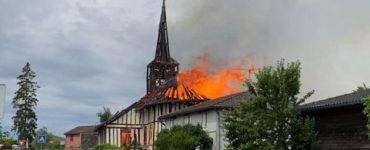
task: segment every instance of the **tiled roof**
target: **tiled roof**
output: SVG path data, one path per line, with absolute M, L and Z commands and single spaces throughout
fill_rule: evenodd
M 363 98 L 364 98 L 369 95 L 370 95 L 370 89 L 365 89 L 367 90 L 353 92 L 351 93 L 338 96 L 322 100 L 310 103 L 304 104 L 300 106 L 299 105 L 299 110 L 302 111 L 311 111 L 327 109 L 335 108 L 352 106 L 357 105 L 362 105 L 363 103 Z
M 351 93 L 338 96 L 310 103 L 304 104 L 297 108 L 301 111 L 314 111 L 328 109 L 344 107 L 354 106 L 363 104 L 363 100 L 366 96 L 370 95 L 370 89 L 365 89 L 367 90 L 353 92 Z M 212 100 L 193 106 L 184 109 L 179 111 L 175 112 L 159 117 L 159 119 L 163 119 L 191 113 L 194 112 L 207 110 L 217 108 L 228 108 L 237 106 L 238 104 L 244 100 L 249 96 L 248 92 L 240 92 L 242 93 L 238 93 L 231 95 Z
M 169 118 L 180 115 L 196 112 L 212 109 L 229 108 L 234 107 L 240 104 L 240 102 L 244 101 L 249 95 L 249 93 L 247 92 L 242 92 L 238 93 L 215 99 L 216 100 L 210 100 L 181 110 L 159 117 L 159 119 Z
M 94 133 L 95 131 L 95 127 L 97 126 L 92 125 L 90 126 L 80 126 L 73 128 L 75 129 L 69 130 L 69 131 L 64 134 L 66 135 L 74 134 L 85 133 Z

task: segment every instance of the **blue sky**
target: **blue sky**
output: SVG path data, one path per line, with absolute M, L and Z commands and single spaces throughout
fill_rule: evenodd
M 96 114 L 103 106 L 111 107 L 114 112 L 126 107 L 144 95 L 146 66 L 153 58 L 160 14 L 161 0 L 143 0 L 128 1 L 116 0 L 61 0 L 57 1 L 43 0 L 0 0 L 0 82 L 7 85 L 5 116 L 1 122 L 5 129 L 9 130 L 12 123 L 13 110 L 10 103 L 17 88 L 16 79 L 25 63 L 30 61 L 32 69 L 38 74 L 36 80 L 41 87 L 37 93 L 39 101 L 37 112 L 40 127 L 44 126 L 59 136 L 75 126 L 99 123 Z M 317 91 L 309 101 L 313 101 L 350 92 L 363 83 L 370 83 L 370 58 L 370 10 L 366 7 L 370 6 L 370 1 L 364 0 L 329 0 L 325 1 L 315 0 L 258 0 L 253 1 L 237 0 L 232 1 L 216 0 L 199 0 L 193 1 L 185 0 L 167 1 L 171 53 L 181 64 L 181 68 L 186 68 L 196 56 L 205 55 L 210 58 L 211 67 L 217 68 L 239 59 L 247 59 L 250 64 L 254 64 L 258 67 L 274 64 L 279 58 L 285 58 L 289 61 L 300 59 L 302 66 L 302 93 L 313 89 Z

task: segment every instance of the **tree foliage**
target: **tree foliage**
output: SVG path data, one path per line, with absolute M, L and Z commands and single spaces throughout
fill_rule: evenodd
M 11 137 L 10 136 L 9 132 L 4 132 L 2 129 L 1 122 L 0 125 L 0 144 L 1 144 L 5 147 L 3 148 L 8 147 L 10 147 L 14 144 L 16 144 L 16 140 L 15 140 Z
M 0 123 L 0 138 L 2 138 L 8 136 L 9 136 L 9 132 L 3 132 L 3 129 L 1 125 L 1 121 Z
M 104 106 L 102 111 L 97 113 L 97 118 L 98 116 L 101 123 L 104 122 L 108 121 L 112 116 L 112 114 L 110 108 L 106 107 L 105 108 Z
M 364 82 L 361 86 L 357 86 L 357 88 L 358 89 L 354 90 L 354 92 L 359 91 L 363 91 L 369 89 L 365 83 Z
M 109 144 L 104 144 L 95 146 L 95 148 L 93 149 L 98 150 L 146 150 L 146 149 L 138 144 L 134 143 L 133 143 L 129 145 L 124 145 L 121 147 L 116 146 Z
M 39 87 L 33 80 L 37 75 L 31 70 L 29 62 L 23 67 L 21 75 L 16 78 L 20 81 L 18 83 L 19 89 L 15 92 L 15 96 L 12 102 L 13 108 L 16 109 L 16 114 L 12 117 L 14 125 L 12 130 L 16 132 L 18 139 L 32 141 L 36 134 L 37 124 L 37 117 L 35 111 L 38 101 L 37 97 L 36 92 Z
M 367 124 L 367 128 L 369 129 L 368 133 L 368 137 L 370 140 L 370 96 L 366 96 L 368 97 L 364 98 L 364 107 L 365 105 L 364 111 L 363 111 L 365 115 L 366 115 L 368 119 Z
M 208 133 L 204 131 L 200 125 L 198 125 L 194 126 L 194 125 L 189 124 L 181 126 L 177 125 L 173 126 L 170 130 L 166 129 L 162 130 L 158 135 L 155 144 L 156 149 L 161 150 L 196 150 L 194 149 L 199 148 L 202 150 L 207 150 L 211 149 L 212 143 L 213 143 L 212 138 L 209 137 Z
M 122 149 L 118 147 L 113 145 L 107 144 L 101 144 L 103 145 L 99 145 L 95 146 L 95 150 L 120 150 Z
M 313 129 L 314 124 L 312 119 L 302 117 L 300 113 L 297 110 L 297 106 L 302 103 L 313 94 L 314 91 L 309 92 L 302 97 L 304 98 L 298 98 L 297 96 L 300 92 L 300 70 L 301 70 L 299 61 L 290 63 L 285 66 L 284 59 L 277 62 L 276 67 L 268 66 L 258 70 L 255 76 L 257 81 L 247 80 L 245 85 L 247 86 L 251 96 L 248 100 L 235 109 L 228 112 L 225 118 L 226 137 L 228 138 L 229 142 L 228 149 L 248 150 L 251 149 L 275 150 L 298 149 L 307 149 L 313 140 L 316 134 Z

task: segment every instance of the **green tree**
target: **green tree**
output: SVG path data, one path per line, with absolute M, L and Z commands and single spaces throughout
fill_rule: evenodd
M 0 138 L 5 137 L 5 136 L 2 129 L 1 122 L 0 123 Z
M 189 125 L 179 126 L 177 125 L 172 127 L 170 130 L 166 129 L 162 130 L 157 136 L 157 138 L 155 142 L 155 145 L 156 149 L 161 150 L 194 150 L 198 147 L 202 150 L 210 150 L 213 142 L 211 137 L 210 139 L 208 133 L 204 131 L 200 125 L 195 126 L 193 125 L 187 124 Z
M 316 134 L 313 129 L 314 125 L 313 119 L 302 117 L 298 111 L 297 106 L 302 103 L 315 92 L 313 91 L 309 92 L 299 99 L 297 96 L 299 94 L 301 84 L 300 80 L 300 70 L 301 70 L 299 61 L 289 63 L 285 66 L 284 59 L 277 62 L 276 67 L 270 66 L 264 67 L 255 74 L 256 80 L 257 81 L 247 80 L 245 85 L 246 85 L 251 95 L 246 102 L 242 103 L 239 107 L 229 111 L 225 117 L 225 129 L 227 130 L 226 135 L 229 141 L 228 149 L 249 150 L 255 149 L 272 150 L 303 149 L 307 149 L 312 142 Z
M 368 137 L 370 140 L 370 96 L 366 96 L 368 97 L 364 98 L 364 107 L 365 105 L 364 111 L 363 111 L 365 115 L 366 115 L 368 119 L 367 124 L 367 128 L 369 129 L 368 133 Z
M 37 117 L 35 111 L 38 101 L 37 97 L 36 92 L 39 87 L 33 80 L 37 75 L 32 71 L 28 62 L 23 68 L 22 73 L 16 78 L 20 81 L 16 84 L 18 84 L 19 88 L 15 93 L 15 97 L 13 99 L 12 104 L 14 109 L 16 109 L 16 114 L 12 118 L 14 124 L 12 130 L 16 132 L 19 140 L 26 140 L 26 146 L 28 149 L 28 142 L 32 142 L 36 134 L 37 124 Z
M 364 83 L 360 86 L 357 86 L 357 89 L 353 91 L 355 92 L 358 91 L 363 91 L 368 89 L 367 85 Z
M 98 116 L 101 123 L 104 122 L 108 121 L 112 116 L 112 114 L 110 108 L 106 107 L 105 108 L 104 106 L 102 111 L 97 113 L 97 118 Z

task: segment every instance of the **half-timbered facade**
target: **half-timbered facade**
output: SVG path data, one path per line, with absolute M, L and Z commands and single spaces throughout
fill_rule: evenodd
M 143 97 L 138 103 L 137 108 L 141 113 L 141 123 L 143 124 L 144 132 L 149 134 L 145 138 L 143 145 L 151 146 L 155 140 L 157 134 L 164 128 L 165 128 L 164 123 L 158 120 L 159 117 L 170 113 L 175 112 L 196 104 L 209 100 L 208 99 L 198 94 L 194 91 L 184 85 L 179 83 L 174 79 L 170 79 L 166 83 L 149 94 Z
M 137 103 L 132 104 L 132 105 L 116 114 L 109 120 L 108 121 L 101 124 L 97 127 L 98 135 L 98 144 L 109 144 L 121 147 L 121 146 L 129 144 L 134 140 L 140 142 L 142 138 L 140 137 L 143 136 L 143 132 L 141 129 L 142 126 L 140 122 L 140 112 L 136 111 L 135 107 Z

